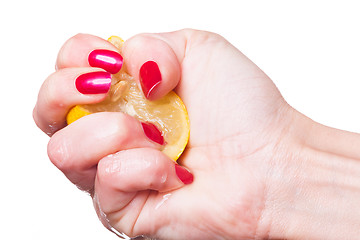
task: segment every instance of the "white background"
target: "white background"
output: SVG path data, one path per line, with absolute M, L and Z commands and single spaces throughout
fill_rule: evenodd
M 79 32 L 90 33 L 105 38 L 111 35 L 118 35 L 126 39 L 137 33 L 171 31 L 183 28 L 194 28 L 212 31 L 221 34 L 244 53 L 271 77 L 289 103 L 301 112 L 323 124 L 360 133 L 360 96 L 359 92 L 360 80 L 360 10 L 355 1 L 226 1 L 208 1 L 186 0 L 178 1 L 104 0 L 100 1 L 82 0 L 43 1 L 37 0 L 15 0 L 0 2 L 0 82 L 1 114 L 0 135 L 3 140 L 1 144 L 0 175 L 0 239 L 64 240 L 91 239 L 111 240 L 118 238 L 103 228 L 93 211 L 91 199 L 68 182 L 66 178 L 49 162 L 46 152 L 48 137 L 37 128 L 32 119 L 32 110 L 35 103 L 38 91 L 44 79 L 53 72 L 57 52 L 66 39 Z

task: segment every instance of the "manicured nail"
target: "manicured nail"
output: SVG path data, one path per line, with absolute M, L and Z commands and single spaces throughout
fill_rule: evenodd
M 144 132 L 147 137 L 151 140 L 161 145 L 164 145 L 164 139 L 161 132 L 154 124 L 150 123 L 146 123 L 142 122 L 141 124 Z
M 111 74 L 107 72 L 99 71 L 101 72 L 91 72 L 80 75 L 75 81 L 75 84 L 77 89 L 80 93 L 87 94 L 99 94 L 106 93 L 109 91 L 111 84 Z
M 140 69 L 140 79 L 141 87 L 143 91 L 146 98 L 150 98 L 149 97 L 154 89 L 162 80 L 161 74 L 158 66 L 156 62 L 152 61 L 148 61 L 143 64 Z
M 193 182 L 193 174 L 189 172 L 186 168 L 179 166 L 181 165 L 175 164 L 175 170 L 176 174 L 181 181 L 185 184 L 189 184 Z
M 88 61 L 91 67 L 99 67 L 112 74 L 119 72 L 123 64 L 123 57 L 118 53 L 114 51 L 102 49 L 96 49 L 91 52 L 88 57 Z

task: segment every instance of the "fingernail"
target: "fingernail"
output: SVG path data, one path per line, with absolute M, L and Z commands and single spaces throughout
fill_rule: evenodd
M 140 69 L 140 79 L 141 87 L 143 91 L 146 98 L 150 98 L 149 97 L 154 89 L 162 80 L 161 74 L 158 66 L 156 62 L 152 61 L 148 61 L 143 64 Z
M 91 67 L 99 67 L 112 74 L 119 72 L 123 64 L 123 57 L 118 53 L 114 51 L 102 49 L 96 49 L 91 52 L 88 57 L 88 61 Z
M 161 132 L 154 124 L 150 123 L 146 123 L 142 122 L 141 124 L 144 132 L 147 137 L 151 140 L 161 145 L 164 145 L 164 139 Z
M 181 181 L 185 184 L 189 184 L 193 182 L 193 174 L 189 172 L 186 168 L 179 166 L 181 165 L 175 164 L 175 170 L 176 174 Z
M 107 72 L 99 71 L 101 72 L 91 72 L 80 75 L 75 81 L 75 84 L 78 91 L 83 94 L 99 94 L 106 93 L 109 91 L 111 84 L 111 74 Z

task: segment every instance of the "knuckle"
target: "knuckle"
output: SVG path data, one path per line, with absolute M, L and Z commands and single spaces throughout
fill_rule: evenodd
M 77 42 L 82 41 L 86 38 L 88 34 L 78 33 L 68 39 L 64 44 L 62 48 L 63 52 L 65 50 L 70 50 L 71 46 L 73 46 L 73 44 L 77 44 Z
M 196 44 L 214 43 L 219 43 L 226 42 L 225 38 L 218 34 L 213 32 L 205 31 L 190 29 L 184 29 L 181 31 L 184 31 L 184 34 L 188 36 L 189 42 L 198 43 Z
M 109 155 L 101 160 L 98 164 L 97 169 L 97 177 L 99 182 L 108 186 L 112 186 L 115 187 L 114 184 L 116 184 L 113 180 L 116 173 L 117 178 L 121 177 L 120 171 L 121 173 L 121 161 L 114 159 L 113 160 L 113 155 Z
M 76 34 L 69 39 L 70 40 L 78 41 L 76 40 L 82 40 L 88 36 L 88 34 L 80 33 L 78 33 Z
M 194 33 L 199 32 L 201 31 L 191 28 L 184 28 L 178 31 L 182 32 L 184 35 L 192 35 Z
M 165 184 L 167 180 L 168 176 L 168 170 L 166 164 L 164 164 L 164 161 L 159 160 L 159 155 L 157 151 L 155 150 L 150 150 L 155 152 L 152 152 L 154 153 L 148 155 L 147 160 L 148 164 L 144 166 L 143 173 L 144 175 L 148 175 L 148 179 L 147 180 L 149 187 L 149 189 L 153 189 L 157 190 L 162 188 L 163 184 Z M 151 171 L 151 174 L 147 174 L 150 173 Z
M 48 77 L 44 83 L 42 88 L 43 94 L 42 93 L 43 99 L 42 99 L 46 107 L 47 106 L 51 108 L 60 108 L 64 107 L 63 99 L 60 96 L 59 98 L 59 93 L 61 93 L 56 83 L 57 83 L 56 78 L 56 73 L 53 73 Z
M 36 125 L 41 129 L 40 119 L 39 118 L 38 111 L 38 107 L 36 104 L 35 107 L 33 109 L 32 113 L 32 117 Z
M 71 65 L 72 58 L 74 57 L 73 52 L 74 47 L 78 46 L 88 38 L 88 35 L 86 34 L 78 33 L 67 40 L 63 45 L 60 50 L 57 58 L 56 65 L 59 69 L 60 68 L 70 67 Z
M 133 132 L 133 129 L 131 121 L 129 118 L 129 116 L 127 116 L 124 114 L 116 114 L 116 116 L 114 120 L 114 125 L 116 128 L 114 138 L 115 138 L 114 141 L 119 143 L 120 145 L 128 143 L 131 140 Z
M 50 140 L 48 144 L 47 149 L 48 156 L 51 162 L 59 169 L 64 172 L 69 171 L 72 167 L 71 159 L 70 157 L 68 144 L 64 141 L 59 138 L 55 134 Z
M 73 94 L 73 89 L 74 87 L 73 82 L 68 81 L 68 79 L 74 79 L 78 72 L 73 69 L 62 69 L 53 73 L 47 77 L 42 86 L 40 91 L 39 98 L 38 102 L 44 106 L 50 109 L 54 110 L 67 108 L 71 100 L 66 98 L 69 94 Z

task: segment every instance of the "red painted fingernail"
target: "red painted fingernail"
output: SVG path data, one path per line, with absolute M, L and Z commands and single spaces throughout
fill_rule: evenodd
M 87 94 L 96 94 L 107 93 L 110 88 L 111 84 L 111 74 L 107 72 L 99 71 L 101 72 L 91 72 L 80 75 L 75 81 L 75 84 L 77 89 L 80 93 Z
M 91 52 L 88 57 L 88 61 L 91 67 L 99 67 L 112 74 L 119 72 L 123 64 L 123 57 L 118 53 L 114 51 L 102 49 L 96 49 Z
M 164 145 L 164 139 L 161 132 L 154 124 L 150 123 L 146 123 L 142 122 L 141 124 L 144 132 L 147 137 L 151 140 L 161 145 Z
M 140 79 L 141 87 L 143 91 L 146 98 L 150 98 L 149 97 L 151 93 L 154 89 L 162 80 L 161 74 L 158 66 L 156 62 L 152 61 L 148 61 L 143 64 L 140 69 Z
M 175 170 L 176 174 L 181 181 L 185 184 L 189 184 L 193 182 L 193 174 L 189 172 L 186 168 L 179 166 L 181 165 L 175 164 Z

